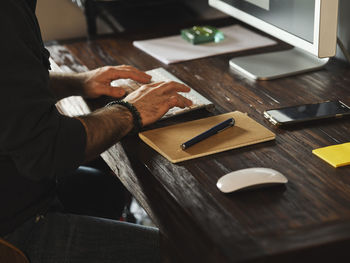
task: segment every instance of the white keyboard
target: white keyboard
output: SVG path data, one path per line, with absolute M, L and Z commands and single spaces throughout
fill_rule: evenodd
M 214 104 L 203 96 L 191 88 L 190 92 L 186 93 L 178 92 L 183 96 L 189 99 L 193 102 L 192 106 L 184 108 L 175 107 L 169 110 L 162 118 L 166 118 L 178 115 L 190 111 L 202 108 L 206 108 L 208 110 L 214 110 Z M 167 81 L 174 81 L 186 84 L 180 80 L 172 74 L 163 68 L 157 68 L 152 70 L 147 71 L 146 73 L 152 76 L 152 82 Z M 140 84 L 132 80 L 128 79 L 119 79 L 111 82 L 111 86 L 122 86 L 128 89 L 134 90 L 140 87 Z

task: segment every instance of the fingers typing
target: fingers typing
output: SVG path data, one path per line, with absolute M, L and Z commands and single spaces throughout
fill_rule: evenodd
M 109 78 L 111 81 L 117 79 L 123 78 L 125 79 L 129 78 L 141 83 L 149 83 L 152 77 L 149 75 L 131 66 L 106 66 L 105 69 L 107 73 Z

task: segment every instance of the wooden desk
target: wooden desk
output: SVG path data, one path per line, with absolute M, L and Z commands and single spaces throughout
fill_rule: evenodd
M 180 163 L 175 165 L 169 162 L 135 136 L 126 138 L 102 155 L 118 177 L 142 205 L 163 233 L 174 256 L 174 262 L 304 262 L 308 260 L 350 262 L 347 251 L 350 244 L 350 167 L 334 168 L 312 154 L 311 149 L 350 141 L 350 119 L 315 123 L 287 129 L 277 129 L 264 120 L 263 111 L 269 108 L 334 99 L 340 99 L 350 104 L 350 67 L 337 60 L 332 60 L 325 70 L 303 75 L 271 81 L 254 82 L 228 70 L 228 61 L 232 54 L 196 60 L 167 66 L 132 46 L 132 41 L 162 35 L 158 32 L 145 32 L 137 34 L 124 34 L 114 37 L 104 37 L 90 42 L 80 41 L 53 44 L 49 47 L 53 59 L 59 64 L 76 71 L 80 71 L 106 65 L 131 64 L 145 71 L 161 65 L 217 104 L 215 114 L 238 110 L 248 113 L 254 119 L 277 134 L 276 140 Z M 223 194 L 215 187 L 218 178 L 231 171 L 256 166 L 276 168 L 290 180 L 286 186 L 232 194 Z M 84 111 L 83 101 L 78 98 L 72 98 L 62 104 L 65 110 L 72 113 Z M 203 111 L 155 124 L 150 128 L 211 115 Z M 91 100 L 89 105 L 96 105 Z

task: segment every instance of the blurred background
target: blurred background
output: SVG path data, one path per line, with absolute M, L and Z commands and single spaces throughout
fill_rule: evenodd
M 58 40 L 81 37 L 87 37 L 87 27 L 84 12 L 82 6 L 86 0 L 38 0 L 37 13 L 43 36 L 45 41 Z M 338 35 L 348 50 L 350 47 L 350 17 L 347 13 L 350 8 L 350 0 L 340 0 L 339 17 L 339 31 Z M 199 0 L 183 1 L 179 0 L 192 8 L 197 14 L 204 18 L 224 17 L 224 14 L 208 6 L 208 0 Z M 100 34 L 112 32 L 109 26 L 100 19 L 98 17 L 97 22 L 97 30 Z M 337 57 L 344 58 L 338 47 Z M 121 2 L 124 0 L 117 0 Z

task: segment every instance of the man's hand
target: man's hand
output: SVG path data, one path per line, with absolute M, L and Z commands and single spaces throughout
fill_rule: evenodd
M 141 116 L 143 126 L 148 125 L 156 121 L 162 117 L 168 110 L 176 106 L 177 107 L 184 108 L 192 105 L 192 101 L 191 101 L 177 93 L 180 92 L 189 92 L 190 88 L 183 84 L 176 82 L 173 81 L 169 82 L 159 82 L 145 85 L 141 87 L 137 90 L 127 96 L 124 100 L 132 104 L 136 107 L 139 112 Z
M 131 66 L 107 66 L 81 73 L 72 73 L 50 72 L 50 87 L 55 94 L 58 100 L 69 96 L 78 95 L 88 98 L 96 98 L 102 95 L 113 96 L 111 97 L 120 98 L 127 94 L 125 89 L 121 87 L 113 87 L 110 85 L 111 81 L 118 79 L 131 79 L 143 84 L 150 82 L 151 76 Z
M 83 85 L 81 95 L 88 98 L 95 98 L 104 95 L 120 98 L 126 94 L 126 90 L 121 87 L 113 87 L 110 85 L 111 81 L 118 79 L 131 79 L 140 83 L 149 83 L 152 77 L 145 73 L 131 66 L 123 65 L 121 66 L 107 66 L 103 67 L 90 71 L 77 74 L 83 81 Z
M 88 115 L 77 117 L 82 123 L 86 130 L 87 137 L 85 159 L 90 160 L 94 158 L 124 137 L 127 133 L 131 131 L 133 127 L 133 114 L 124 106 L 116 104 L 111 106 L 102 108 Z M 179 94 L 177 92 L 189 92 L 190 88 L 182 84 L 175 82 L 160 82 L 144 85 L 137 90 L 128 95 L 124 100 L 134 105 L 139 112 L 141 116 L 143 126 L 153 123 L 159 119 L 171 108 L 175 106 L 183 108 L 192 105 L 192 102 Z

